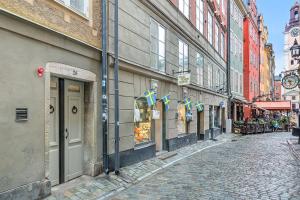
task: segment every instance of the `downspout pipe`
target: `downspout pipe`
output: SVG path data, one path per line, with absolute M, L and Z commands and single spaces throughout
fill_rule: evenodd
M 115 174 L 118 175 L 119 173 L 120 164 L 119 147 L 119 140 L 120 142 L 119 133 L 119 58 L 118 60 L 119 54 L 119 29 L 118 25 L 119 17 L 119 13 L 118 9 L 119 5 L 119 0 L 115 0 L 114 17 L 114 50 L 115 54 L 114 65 L 114 86 L 115 96 L 114 94 L 115 100 L 115 149 Z
M 231 43 L 230 39 L 231 33 L 230 28 L 231 24 L 230 19 L 230 2 L 232 1 L 227 1 L 227 63 L 227 86 L 228 98 L 228 102 L 227 109 L 228 119 L 231 119 L 231 101 L 232 97 L 231 88 L 231 72 L 230 61 L 231 57 L 230 55 Z
M 102 72 L 101 76 L 102 88 L 102 96 L 101 94 L 102 101 L 102 139 L 103 139 L 102 144 L 103 150 L 102 148 L 103 158 L 103 163 L 104 173 L 107 174 L 109 173 L 109 161 L 107 152 L 108 150 L 108 110 L 107 89 L 107 39 L 107 9 L 106 0 L 102 0 L 102 66 L 101 70 Z

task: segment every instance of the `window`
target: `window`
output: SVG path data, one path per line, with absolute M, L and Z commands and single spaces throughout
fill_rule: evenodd
M 59 2 L 65 5 L 65 6 L 70 8 L 73 9 L 81 14 L 86 15 L 84 16 L 88 16 L 88 8 L 89 0 L 56 0 Z
M 158 23 L 155 20 L 151 19 L 151 67 L 162 72 L 165 72 L 165 29 Z
M 295 11 L 294 15 L 295 17 L 295 19 L 299 19 L 299 15 L 298 11 Z
M 215 83 L 215 89 L 218 90 L 220 89 L 220 70 L 219 68 L 216 72 Z
M 179 71 L 187 71 L 188 69 L 188 45 L 180 40 L 179 41 Z
M 225 12 L 226 9 L 225 0 L 222 0 L 222 12 L 225 16 L 226 13 Z
M 189 0 L 179 0 L 179 10 L 183 13 L 185 17 L 189 19 Z
M 203 35 L 204 29 L 204 5 L 203 0 L 197 0 L 196 3 L 196 27 Z
M 203 55 L 202 55 L 199 53 L 197 53 L 196 58 L 197 74 L 197 84 L 200 84 L 198 85 L 203 86 L 203 73 L 204 63 L 204 59 Z
M 148 105 L 147 100 L 146 98 L 139 98 L 139 99 L 135 101 L 135 109 L 134 116 L 135 114 L 134 130 L 134 134 L 135 144 L 140 144 L 148 142 L 152 141 L 151 140 L 151 109 Z
M 296 96 L 292 96 L 292 100 L 296 100 Z
M 238 92 L 239 90 L 239 80 L 238 82 L 239 78 L 238 72 L 235 72 L 235 84 L 236 82 L 235 86 L 235 90 L 234 91 Z
M 186 114 L 186 108 L 184 104 L 183 103 L 179 103 L 178 106 L 178 116 L 177 127 L 179 134 L 183 134 L 187 133 L 187 129 Z
M 243 94 L 243 76 L 244 75 L 240 74 L 240 94 Z
M 209 40 L 210 44 L 213 44 L 213 22 L 212 24 L 213 18 L 211 12 L 208 12 L 208 42 Z
M 212 70 L 213 72 L 212 66 L 210 63 L 208 66 L 208 87 L 211 88 L 213 87 L 213 75 Z
M 225 37 L 223 33 L 221 33 L 221 42 L 220 40 L 221 45 L 220 49 L 220 53 L 223 58 L 225 58 Z
M 216 22 L 215 27 L 215 47 L 216 51 L 220 52 L 218 51 L 220 51 L 219 48 L 220 50 L 219 45 L 219 28 Z

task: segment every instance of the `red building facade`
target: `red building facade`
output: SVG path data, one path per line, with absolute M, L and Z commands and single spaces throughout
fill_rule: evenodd
M 282 87 L 281 82 L 281 78 L 279 76 L 275 76 L 274 85 L 274 100 L 277 101 L 281 101 L 282 99 L 282 89 L 281 91 Z
M 259 82 L 259 39 L 258 24 L 256 1 L 254 0 L 248 0 L 247 5 L 248 10 L 250 14 L 244 19 L 244 97 L 249 103 L 255 101 L 255 99 L 259 94 L 259 87 L 260 89 Z M 244 117 L 248 119 L 251 115 L 251 107 L 244 107 Z

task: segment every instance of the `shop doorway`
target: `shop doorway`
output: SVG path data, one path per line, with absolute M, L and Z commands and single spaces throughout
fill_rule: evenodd
M 160 112 L 160 118 L 156 120 L 155 121 L 155 138 L 156 148 L 156 152 L 161 152 L 164 148 L 163 149 L 164 143 L 164 129 L 165 125 L 164 120 L 165 119 L 164 114 L 164 106 L 162 101 L 158 101 L 156 105 L 156 110 Z
M 50 174 L 49 176 L 52 186 L 63 183 L 80 176 L 83 174 L 83 150 L 84 116 L 84 84 L 81 82 L 53 77 L 51 77 L 50 86 L 50 103 L 49 107 L 50 111 L 49 147 L 49 170 Z
M 203 111 L 201 112 L 197 112 L 197 135 L 199 141 L 201 139 L 201 135 L 204 130 L 204 113 Z
M 221 111 L 221 128 L 223 133 L 227 132 L 226 131 L 226 117 L 225 108 L 222 108 Z

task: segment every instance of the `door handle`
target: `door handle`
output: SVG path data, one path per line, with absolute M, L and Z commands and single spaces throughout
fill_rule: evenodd
M 67 134 L 66 137 L 67 140 L 69 136 L 69 133 L 67 127 L 66 130 L 65 130 Z

